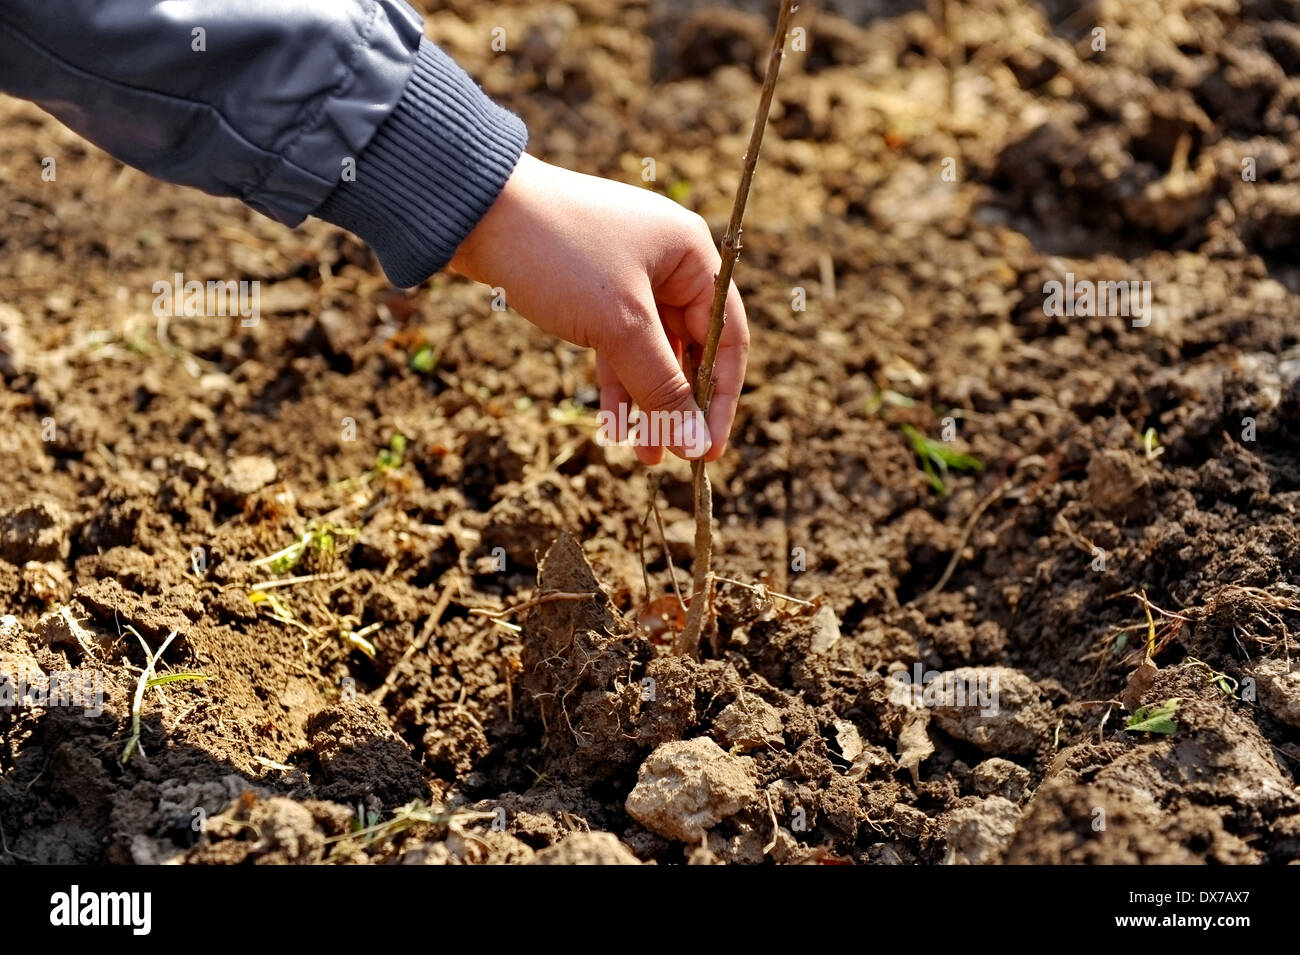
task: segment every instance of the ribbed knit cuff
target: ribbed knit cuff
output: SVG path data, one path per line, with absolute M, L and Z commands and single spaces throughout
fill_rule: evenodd
M 401 99 L 357 160 L 354 181 L 342 181 L 313 214 L 357 234 L 373 249 L 390 281 L 398 287 L 416 286 L 448 264 L 457 248 L 492 205 L 514 168 L 527 142 L 527 130 L 520 118 L 493 102 L 455 62 L 428 40 L 422 39 Z

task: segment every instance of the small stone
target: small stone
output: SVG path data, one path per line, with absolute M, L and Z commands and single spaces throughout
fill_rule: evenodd
M 1289 669 L 1284 659 L 1263 660 L 1255 666 L 1252 673 L 1255 679 L 1259 705 L 1273 719 L 1300 729 L 1300 666 Z
M 1016 831 L 1021 815 L 1020 811 L 1011 801 L 995 795 L 973 804 L 954 809 L 944 817 L 947 827 L 947 862 L 951 864 L 972 865 L 994 864 L 1000 862 Z
M 749 758 L 729 755 L 711 739 L 702 737 L 690 740 L 667 742 L 658 747 L 640 767 L 637 783 L 626 800 L 626 809 L 633 818 L 659 834 L 688 843 L 699 842 L 710 828 L 758 798 Z
M 979 796 L 998 795 L 1014 803 L 1019 803 L 1029 788 L 1030 774 L 1026 769 L 1009 760 L 998 757 L 994 757 L 978 764 L 973 771 L 973 788 Z
M 724 708 L 714 722 L 714 730 L 723 746 L 744 750 L 751 750 L 769 746 L 778 746 L 784 742 L 781 714 L 775 707 L 752 695 L 747 695 Z
M 276 480 L 278 472 L 275 462 L 264 456 L 242 456 L 231 459 L 225 474 L 216 485 L 216 490 L 219 495 L 230 500 L 241 500 L 255 493 Z

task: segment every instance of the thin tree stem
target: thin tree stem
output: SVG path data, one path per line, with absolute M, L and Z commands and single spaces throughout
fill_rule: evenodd
M 741 175 L 721 249 L 721 268 L 716 278 L 710 325 L 695 383 L 696 404 L 706 413 L 714 390 L 713 368 L 726 319 L 725 307 L 741 245 L 742 222 L 778 78 L 791 16 L 798 6 L 796 0 L 782 0 L 774 33 L 757 111 L 742 166 Z M 685 626 L 675 643 L 675 651 L 697 659 L 708 606 L 711 602 L 712 516 L 712 491 L 705 463 L 701 460 L 692 463 L 695 520 L 696 524 L 692 595 Z

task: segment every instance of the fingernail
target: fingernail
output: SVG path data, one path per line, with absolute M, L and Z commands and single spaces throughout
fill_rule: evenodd
M 711 447 L 711 440 L 704 414 L 697 409 L 686 413 L 683 424 L 683 448 L 687 458 L 693 459 L 702 457 L 707 454 Z

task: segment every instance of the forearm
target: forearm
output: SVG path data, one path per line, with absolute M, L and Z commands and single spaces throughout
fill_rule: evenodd
M 519 119 L 491 102 L 464 72 L 423 38 L 419 16 L 399 0 L 334 0 L 330 4 L 279 0 L 185 0 L 161 5 L 138 0 L 8 0 L 0 9 L 0 89 L 35 102 L 117 158 L 162 179 L 241 199 L 267 215 L 292 226 L 312 212 L 356 232 L 374 247 L 390 277 L 400 285 L 416 284 L 441 267 L 491 204 L 523 149 L 526 133 Z

